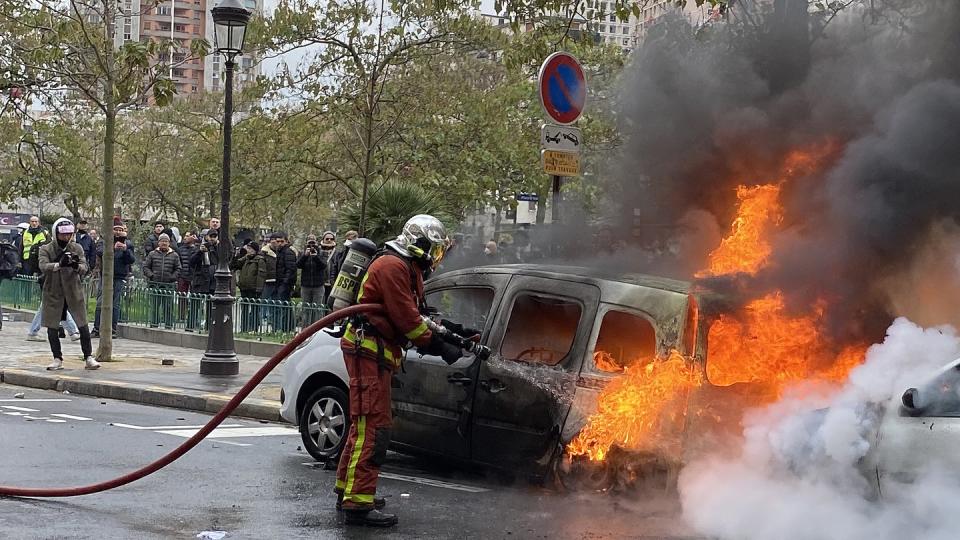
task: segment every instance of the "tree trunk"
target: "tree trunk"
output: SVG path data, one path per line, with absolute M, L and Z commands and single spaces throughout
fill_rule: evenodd
M 112 323 L 114 276 L 114 239 L 113 228 L 114 202 L 114 161 L 116 116 L 117 112 L 114 91 L 113 69 L 114 57 L 114 16 L 116 4 L 110 0 L 104 1 L 104 16 L 107 28 L 105 55 L 105 62 L 109 69 L 104 80 L 105 135 L 103 153 L 104 161 L 103 184 L 101 207 L 102 214 L 101 233 L 103 240 L 103 253 L 101 265 L 101 290 L 100 331 L 101 335 L 96 357 L 100 361 L 110 361 L 112 357 Z

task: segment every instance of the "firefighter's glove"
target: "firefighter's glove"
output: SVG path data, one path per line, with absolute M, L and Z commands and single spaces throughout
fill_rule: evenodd
M 472 341 L 478 342 L 480 337 L 481 331 L 469 328 L 462 325 L 446 319 L 441 319 L 441 325 L 443 326 L 455 334 Z
M 425 347 L 419 349 L 422 354 L 437 356 L 441 357 L 449 366 L 458 361 L 462 356 L 460 347 L 445 341 L 437 334 L 433 334 L 430 343 Z

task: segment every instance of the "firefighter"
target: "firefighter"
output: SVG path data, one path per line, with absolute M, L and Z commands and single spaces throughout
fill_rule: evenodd
M 396 240 L 390 241 L 370 265 L 360 287 L 357 297 L 358 304 L 383 304 L 386 312 L 354 317 L 340 341 L 349 378 L 349 397 L 350 429 L 339 463 L 335 490 L 338 494 L 337 509 L 344 511 L 346 524 L 388 527 L 398 524 L 397 516 L 380 511 L 386 503 L 375 495 L 380 467 L 385 461 L 391 434 L 391 382 L 393 372 L 400 367 L 404 354 L 403 349 L 412 344 L 422 353 L 440 356 L 448 363 L 456 362 L 461 357 L 461 349 L 442 340 L 429 330 L 423 316 L 427 315 L 423 289 L 423 276 L 437 267 L 449 245 L 449 240 L 440 221 L 430 215 L 418 215 L 409 220 Z

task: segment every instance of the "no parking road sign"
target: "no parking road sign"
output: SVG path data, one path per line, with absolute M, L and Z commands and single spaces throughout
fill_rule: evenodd
M 539 93 L 542 105 L 547 115 L 555 122 L 562 125 L 568 125 L 574 123 L 580 116 L 584 107 L 586 95 L 586 86 L 584 74 L 581 66 L 577 59 L 569 53 L 561 52 L 555 52 L 546 59 L 541 67 L 539 75 Z

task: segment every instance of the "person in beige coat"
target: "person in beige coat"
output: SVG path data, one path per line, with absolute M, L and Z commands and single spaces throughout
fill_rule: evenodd
M 89 270 L 82 247 L 74 241 L 75 227 L 71 221 L 65 218 L 59 218 L 51 228 L 53 241 L 40 248 L 38 256 L 39 269 L 44 279 L 42 294 L 42 324 L 47 330 L 48 339 L 53 357 L 53 362 L 47 366 L 48 370 L 63 370 L 63 359 L 58 329 L 61 321 L 65 319 L 68 312 L 72 315 L 78 326 L 80 333 L 81 348 L 84 356 L 86 369 L 96 369 L 101 366 L 92 355 L 92 343 L 86 315 L 86 303 L 80 278 Z

